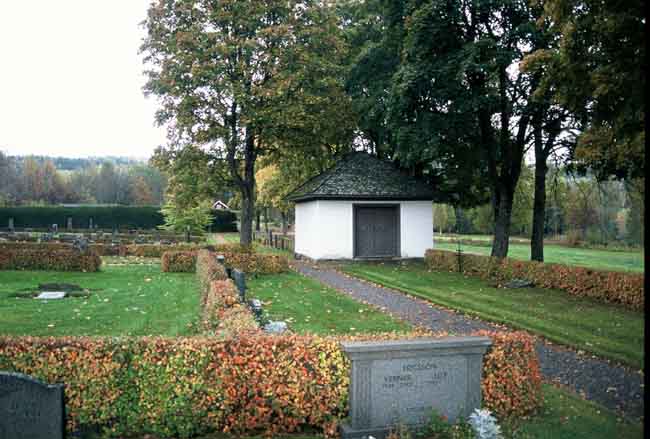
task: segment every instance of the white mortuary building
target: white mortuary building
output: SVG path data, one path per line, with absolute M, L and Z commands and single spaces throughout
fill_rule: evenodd
M 307 181 L 288 195 L 287 199 L 295 202 L 295 253 L 315 260 L 326 259 L 381 258 L 423 258 L 426 249 L 433 247 L 433 233 L 432 190 L 430 186 L 398 169 L 393 164 L 363 152 L 355 152 L 346 155 L 331 168 Z

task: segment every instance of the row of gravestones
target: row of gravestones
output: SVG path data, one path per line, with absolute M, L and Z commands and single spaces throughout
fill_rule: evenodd
M 7 228 L 9 232 L 13 232 L 16 230 L 14 222 L 14 218 L 10 217 L 8 220 L 8 226 Z M 74 231 L 73 226 L 72 217 L 68 217 L 66 221 L 66 230 L 70 232 Z M 192 241 L 192 238 L 189 226 L 182 235 L 186 242 Z M 89 225 L 88 230 L 97 230 L 97 226 L 93 222 L 92 216 L 89 220 Z M 57 224 L 52 224 L 49 228 L 49 232 L 57 233 L 59 228 Z M 140 230 L 136 229 L 130 229 L 128 232 L 131 234 L 140 234 Z M 113 228 L 112 234 L 114 235 L 117 233 L 117 229 Z
M 435 339 L 359 342 L 341 342 L 341 348 L 350 361 L 349 417 L 340 429 L 343 438 L 357 439 L 372 437 L 382 439 L 387 437 L 391 428 L 400 425 L 416 427 L 425 425 L 434 411 L 453 422 L 460 418 L 466 418 L 481 405 L 481 376 L 483 356 L 492 341 L 487 337 L 448 337 Z M 48 385 L 21 374 L 0 372 L 0 439 L 62 439 L 65 435 L 64 385 L 59 384 Z
M 118 244 L 122 243 L 135 244 L 152 244 L 159 243 L 164 245 L 168 245 L 176 243 L 184 243 L 188 242 L 186 238 L 180 239 L 168 239 L 164 238 L 159 235 L 140 235 L 124 237 L 116 234 L 104 233 L 57 233 L 53 232 L 41 233 L 37 235 L 25 232 L 0 232 L 0 241 L 19 242 L 72 242 L 81 237 L 85 238 L 91 243 L 113 243 Z M 190 242 L 199 242 L 201 238 L 191 237 Z
M 279 334 L 285 332 L 288 328 L 286 322 L 282 321 L 269 321 L 264 315 L 262 302 L 258 299 L 246 300 L 246 280 L 245 273 L 237 269 L 233 269 L 229 267 L 225 266 L 225 261 L 223 255 L 218 255 L 217 260 L 225 267 L 228 277 L 232 279 L 238 291 L 241 303 L 245 303 L 251 310 L 257 321 L 266 333 Z

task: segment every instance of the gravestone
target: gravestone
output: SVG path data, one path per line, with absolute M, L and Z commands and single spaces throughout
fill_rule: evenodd
M 73 242 L 73 248 L 79 252 L 81 253 L 85 253 L 88 249 L 88 239 L 82 236 L 81 237 L 77 237 Z
M 67 220 L 67 229 L 68 231 L 72 231 L 73 228 L 72 217 L 68 217 Z
M 534 283 L 531 281 L 524 279 L 513 279 L 505 284 L 504 287 L 507 288 L 517 289 L 518 288 L 523 288 L 534 287 Z
M 232 269 L 231 272 L 232 279 L 237 287 L 242 302 L 245 302 L 245 295 L 246 289 L 245 274 L 241 271 L 237 269 Z
M 253 299 L 249 301 L 249 306 L 255 317 L 258 321 L 260 321 L 262 317 L 262 302 L 258 299 Z
M 392 426 L 403 425 L 418 428 L 429 421 L 434 410 L 439 414 L 447 417 L 451 423 L 459 417 L 466 418 L 475 408 L 480 408 L 482 359 L 491 342 L 488 337 L 446 337 L 434 339 L 370 342 L 341 342 L 342 348 L 351 361 L 351 382 L 349 396 L 350 416 L 349 423 L 342 425 L 342 438 L 362 438 L 370 435 L 378 439 L 386 438 Z
M 12 217 L 11 216 L 8 220 L 8 229 L 13 232 L 14 228 L 14 218 Z
M 57 233 L 58 231 L 58 224 L 52 224 L 51 229 L 53 233 Z
M 61 439 L 65 437 L 64 386 L 62 384 L 48 385 L 25 375 L 16 373 L 0 372 L 0 432 L 0 438 L 6 439 Z
M 93 222 L 93 218 L 91 216 L 89 219 L 89 229 L 92 230 L 93 230 L 94 226 Z

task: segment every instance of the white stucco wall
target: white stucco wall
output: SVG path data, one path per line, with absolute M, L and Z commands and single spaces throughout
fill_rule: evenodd
M 353 201 L 331 200 L 317 200 L 307 202 L 297 203 L 295 209 L 295 252 L 315 259 L 353 259 L 353 204 L 381 204 L 381 201 Z M 433 224 L 432 201 L 391 201 L 390 204 L 400 204 L 400 240 L 401 258 L 423 257 L 425 250 L 433 247 Z
M 317 214 L 317 205 L 318 201 L 310 201 L 295 204 L 295 221 L 294 240 L 295 252 L 301 254 L 311 257 L 312 249 L 318 248 L 317 237 L 317 226 L 316 222 Z

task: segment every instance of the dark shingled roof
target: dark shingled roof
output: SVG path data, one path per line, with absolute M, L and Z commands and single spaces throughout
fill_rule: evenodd
M 333 167 L 310 179 L 289 194 L 286 198 L 291 201 L 298 202 L 319 199 L 386 200 L 433 200 L 433 192 L 431 187 L 425 183 L 396 168 L 393 163 L 381 160 L 376 157 L 364 152 L 355 152 L 344 155 Z

